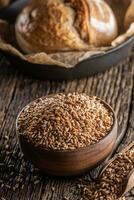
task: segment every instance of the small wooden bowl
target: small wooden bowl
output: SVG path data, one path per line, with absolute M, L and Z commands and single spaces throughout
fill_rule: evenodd
M 59 176 L 70 176 L 82 174 L 95 166 L 105 159 L 112 151 L 117 137 L 117 128 L 118 130 L 117 120 L 116 116 L 113 110 L 107 103 L 102 100 L 101 99 L 101 103 L 103 103 L 113 114 L 114 122 L 112 126 L 110 131 L 108 132 L 106 136 L 97 143 L 89 146 L 80 148 L 73 150 L 50 150 L 45 148 L 37 147 L 30 142 L 22 135 L 17 132 L 18 135 L 21 148 L 26 158 L 27 159 L 31 161 L 34 165 L 42 171 L 49 174 Z M 18 117 L 16 121 L 16 130 L 18 130 L 17 127 L 18 120 L 19 116 L 21 113 L 25 108 L 24 107 L 18 116 Z

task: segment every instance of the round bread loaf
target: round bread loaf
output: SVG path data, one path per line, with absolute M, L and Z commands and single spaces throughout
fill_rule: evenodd
M 102 0 L 54 0 L 39 0 L 37 1 L 33 0 L 27 7 L 23 9 L 16 22 L 16 35 L 18 43 L 21 49 L 26 53 L 32 53 L 45 52 L 49 53 L 56 52 L 61 52 L 75 50 L 84 50 L 89 49 L 89 45 L 99 46 L 103 46 L 110 45 L 112 40 L 117 36 L 117 25 L 116 20 L 112 11 L 110 7 Z

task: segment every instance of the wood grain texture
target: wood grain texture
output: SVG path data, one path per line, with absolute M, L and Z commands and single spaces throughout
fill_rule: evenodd
M 90 95 L 96 95 L 110 103 L 115 110 L 119 121 L 119 126 L 120 140 L 125 135 L 121 145 L 117 150 L 117 152 L 131 141 L 134 140 L 134 126 L 133 122 L 134 118 L 134 92 L 133 88 L 134 74 L 134 67 L 133 63 L 134 57 L 134 53 L 117 66 L 106 72 L 95 76 L 79 80 L 75 80 L 67 82 L 52 82 L 32 79 L 25 77 L 17 71 L 6 65 L 3 61 L 0 65 L 0 142 L 0 199 L 4 198 L 7 200 L 58 200 L 62 200 L 66 197 L 70 200 L 80 200 L 80 195 L 77 187 L 78 179 L 80 178 L 84 180 L 91 180 L 91 177 L 96 177 L 101 167 L 99 167 L 85 175 L 81 177 L 69 178 L 61 178 L 51 177 L 43 174 L 43 175 L 28 162 L 25 162 L 22 154 L 18 145 L 18 141 L 15 130 L 15 122 L 17 115 L 22 108 L 24 106 L 31 101 L 46 94 L 61 92 L 85 92 Z M 134 193 L 133 191 L 128 195 L 127 199 L 130 200 L 134 198 Z M 19 180 L 19 183 L 16 181 Z

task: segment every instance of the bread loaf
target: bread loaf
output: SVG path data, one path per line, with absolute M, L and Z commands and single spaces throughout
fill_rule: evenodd
M 33 0 L 20 14 L 16 22 L 16 37 L 19 45 L 22 50 L 26 53 L 30 53 L 47 52 L 47 53 L 68 51 L 77 50 L 77 51 L 89 49 L 89 45 L 100 46 L 105 46 L 110 45 L 112 40 L 117 36 L 117 25 L 116 20 L 112 11 L 110 7 L 102 0 L 39 0 L 37 1 Z

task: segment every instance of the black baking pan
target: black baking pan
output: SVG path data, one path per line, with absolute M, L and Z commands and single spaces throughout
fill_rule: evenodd
M 27 3 L 31 1 L 29 0 L 13 0 L 15 1 L 11 1 L 13 2 L 8 6 L 0 9 L 0 18 L 7 20 L 11 23 L 15 23 L 14 22 L 17 16 L 21 11 L 27 4 Z
M 112 49 L 107 51 L 106 53 L 95 55 L 86 60 L 82 61 L 72 68 L 66 68 L 53 65 L 49 65 L 33 64 L 23 60 L 20 58 L 3 51 L 0 52 L 5 55 L 7 59 L 11 62 L 12 66 L 16 67 L 21 70 L 21 71 L 27 75 L 38 78 L 53 80 L 68 80 L 77 78 L 81 78 L 96 74 L 97 73 L 103 72 L 109 69 L 113 66 L 115 66 L 122 60 L 126 57 L 133 47 L 134 45 L 134 36 L 133 36 L 126 41 L 120 45 Z M 17 16 L 20 11 L 26 4 L 28 0 L 19 0 L 16 2 L 8 8 L 5 8 L 1 13 L 1 9 L 0 12 L 0 17 L 5 19 L 9 19 L 12 22 L 14 22 Z

